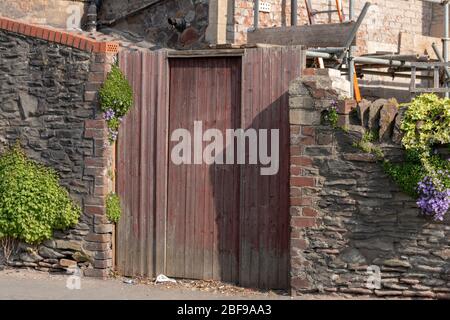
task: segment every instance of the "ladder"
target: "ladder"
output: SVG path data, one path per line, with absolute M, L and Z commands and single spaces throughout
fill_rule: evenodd
M 341 2 L 340 0 L 336 0 L 336 9 L 334 10 L 325 10 L 321 11 L 313 10 L 311 0 L 305 0 L 305 4 L 307 11 L 310 25 L 311 24 L 315 24 L 315 16 L 319 14 L 325 14 L 338 13 L 339 18 L 340 22 L 344 22 L 345 18 L 343 11 L 341 8 Z
M 324 14 L 337 13 L 341 23 L 345 21 L 345 16 L 341 4 L 341 0 L 335 0 L 336 8 L 335 10 L 325 10 L 321 11 L 313 10 L 311 0 L 305 0 L 305 6 L 307 10 L 308 17 L 309 23 L 311 25 L 315 24 L 315 16 L 319 14 Z M 354 84 L 354 92 L 355 100 L 359 103 L 362 99 L 357 76 L 355 71 L 353 80 Z M 320 68 L 324 68 L 323 58 L 318 58 L 318 63 Z

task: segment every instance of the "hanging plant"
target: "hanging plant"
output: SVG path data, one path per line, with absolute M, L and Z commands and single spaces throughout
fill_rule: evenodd
M 101 88 L 99 92 L 100 103 L 100 107 L 104 114 L 104 117 L 108 125 L 109 137 L 111 144 L 117 140 L 119 128 L 124 116 L 129 112 L 133 104 L 133 92 L 129 83 L 117 65 L 113 65 L 111 71 L 108 75 L 106 80 Z

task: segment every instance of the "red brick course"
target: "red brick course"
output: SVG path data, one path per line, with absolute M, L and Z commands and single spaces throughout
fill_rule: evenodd
M 55 29 L 50 27 L 33 25 L 28 23 L 18 21 L 0 16 L 0 30 L 4 30 L 25 35 L 42 39 L 47 41 L 61 44 L 79 49 L 83 51 L 95 53 L 110 53 L 114 54 L 119 52 L 119 45 L 117 42 L 111 41 L 106 42 L 93 39 L 66 31 Z

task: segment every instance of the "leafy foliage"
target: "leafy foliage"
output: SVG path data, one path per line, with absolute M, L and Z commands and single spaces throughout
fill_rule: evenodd
M 372 154 L 376 156 L 378 160 L 382 160 L 384 157 L 384 153 L 382 149 L 380 147 L 373 144 L 374 141 L 378 140 L 378 133 L 375 131 L 366 131 L 363 135 L 360 141 L 356 142 L 353 143 L 353 147 L 357 148 L 366 153 L 368 153 Z
M 72 202 L 66 189 L 60 186 L 58 176 L 54 170 L 47 168 L 28 159 L 18 145 L 17 145 L 0 157 L 0 238 L 9 237 L 27 242 L 31 244 L 38 243 L 51 237 L 54 230 L 62 230 L 75 225 L 78 221 L 81 212 L 79 207 Z
M 106 213 L 109 220 L 110 221 L 116 223 L 120 220 L 121 214 L 121 208 L 120 199 L 118 195 L 114 193 L 110 193 L 107 198 L 106 205 Z
M 322 118 L 322 122 L 323 122 L 330 125 L 334 128 L 336 129 L 338 126 L 338 120 L 339 116 L 337 112 L 337 102 L 335 101 L 333 101 L 329 108 L 323 113 Z
M 110 143 L 114 142 L 117 138 L 119 128 L 123 118 L 131 108 L 134 102 L 133 99 L 133 91 L 129 83 L 117 65 L 113 65 L 111 71 L 99 92 L 101 110 L 104 112 L 104 117 L 108 124 Z
M 432 147 L 437 144 L 445 144 L 450 143 L 450 99 L 441 99 L 433 94 L 424 94 L 413 100 L 406 112 L 401 128 L 405 133 L 402 143 L 406 149 L 411 149 L 419 151 L 424 154 L 428 154 L 432 151 Z
M 420 162 L 408 160 L 406 162 L 398 164 L 394 164 L 388 161 L 384 161 L 384 169 L 387 174 L 390 175 L 400 188 L 401 190 L 412 197 L 416 198 L 419 196 L 418 192 L 417 187 L 420 181 L 422 181 L 424 177 L 424 173 Z
M 424 214 L 432 216 L 437 220 L 442 220 L 445 213 L 450 206 L 450 163 L 440 157 L 434 149 L 437 145 L 445 145 L 450 143 L 450 99 L 441 99 L 433 94 L 424 94 L 413 100 L 406 111 L 401 127 L 405 134 L 402 142 L 409 155 L 404 164 L 400 165 L 385 164 L 386 173 L 387 171 L 406 193 L 419 197 L 418 204 Z

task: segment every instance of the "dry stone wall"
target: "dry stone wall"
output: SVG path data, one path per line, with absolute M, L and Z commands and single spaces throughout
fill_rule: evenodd
M 352 102 L 340 101 L 339 97 L 342 93 L 340 81 L 329 81 L 335 77 L 335 71 L 306 69 L 303 77 L 292 82 L 290 88 L 291 160 L 291 195 L 290 202 L 291 224 L 291 284 L 293 293 L 315 292 L 328 293 L 374 295 L 382 297 L 416 297 L 450 299 L 450 220 L 439 223 L 422 216 L 414 200 L 400 191 L 396 185 L 384 172 L 381 164 L 375 155 L 364 152 L 353 146 L 368 128 L 382 130 L 380 146 L 389 160 L 402 161 L 404 152 L 398 143 L 401 137 L 398 127 L 403 111 L 397 108 L 395 100 L 365 101 L 354 111 Z M 339 122 L 346 130 L 334 129 L 321 122 L 321 114 L 327 111 L 334 101 L 338 101 Z M 380 282 L 371 282 L 378 274 Z

